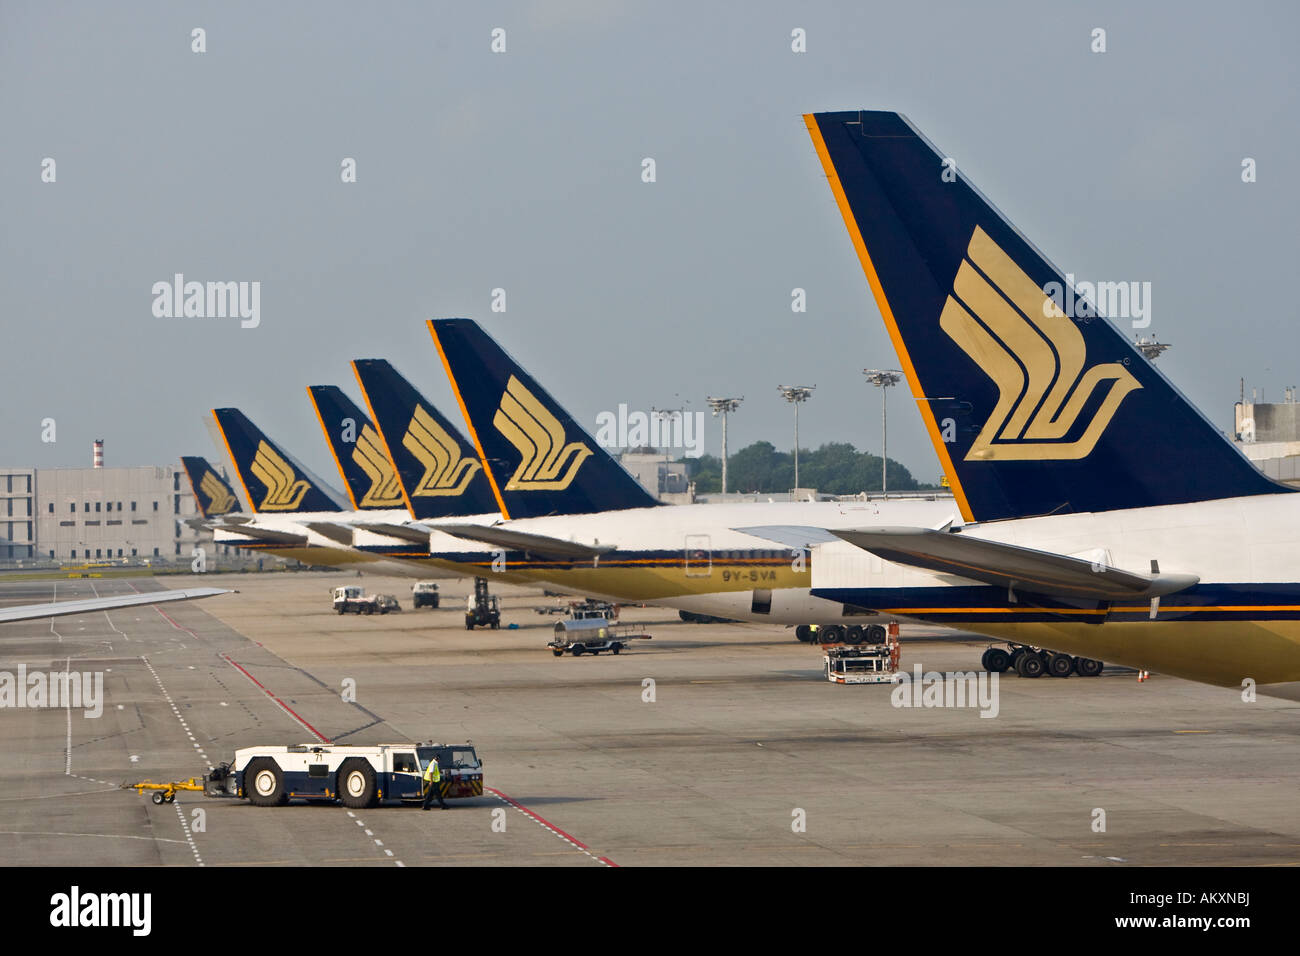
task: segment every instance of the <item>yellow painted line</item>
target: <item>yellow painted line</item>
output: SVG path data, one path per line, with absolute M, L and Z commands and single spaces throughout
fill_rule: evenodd
M 805 114 L 804 119 L 814 146 L 869 283 L 870 287 L 897 353 L 933 445 L 952 489 L 963 518 L 968 522 L 975 520 L 930 406 L 925 396 L 909 354 L 858 225 L 813 114 Z
M 502 516 L 509 521 L 510 517 L 494 474 L 491 469 L 459 388 L 431 319 L 427 324 L 450 384 L 455 395 L 471 438 L 478 453 L 484 472 L 487 477 Z
M 1206 730 L 1175 730 L 1174 733 L 1179 734 L 1210 734 L 1215 733 L 1214 731 Z

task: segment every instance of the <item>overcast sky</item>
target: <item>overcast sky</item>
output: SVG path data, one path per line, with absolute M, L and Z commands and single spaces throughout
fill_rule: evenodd
M 777 384 L 816 384 L 800 420 L 803 446 L 838 440 L 879 452 L 879 393 L 863 383 L 861 368 L 899 365 L 800 117 L 824 109 L 896 109 L 908 115 L 1054 262 L 1081 279 L 1150 281 L 1153 333 L 1175 344 L 1160 366 L 1221 427 L 1230 428 L 1240 377 L 1272 398 L 1300 379 L 1293 293 L 1300 201 L 1296 39 L 1300 23 L 1295 4 L 793 3 L 618 3 L 590 0 L 531 3 L 0 3 L 0 300 L 5 338 L 4 465 L 89 466 L 91 439 L 106 439 L 108 465 L 175 463 L 182 454 L 215 454 L 202 420 L 210 407 L 235 404 L 318 472 L 338 481 L 304 387 L 335 383 L 359 398 L 348 360 L 387 357 L 442 409 L 459 420 L 422 319 L 453 315 L 477 319 L 592 431 L 601 410 L 703 408 L 707 394 L 745 396 L 728 429 L 732 450 L 761 438 L 789 448 L 793 422 Z M 261 282 L 260 326 L 242 329 L 237 318 L 156 318 L 152 286 L 180 272 L 189 280 Z M 890 451 L 920 479 L 936 481 L 940 470 L 905 386 L 891 392 Z M 791 313 L 793 288 L 806 289 L 807 313 Z M 1244 157 L 1256 159 L 1258 182 L 1240 181 Z M 709 419 L 705 451 L 719 452 L 719 427 Z M 357 183 L 340 181 L 344 158 L 356 160 Z M 57 442 L 41 442 L 44 418 L 57 421 Z M 1090 52 L 1096 27 L 1106 29 L 1106 53 Z M 644 158 L 656 160 L 656 183 L 641 182 Z M 794 29 L 806 30 L 806 53 L 791 52 Z M 491 312 L 494 288 L 506 290 L 506 312 Z M 192 53 L 193 29 L 205 30 L 206 52 Z M 506 52 L 492 53 L 493 29 L 504 29 Z M 55 160 L 55 182 L 42 182 L 44 159 Z

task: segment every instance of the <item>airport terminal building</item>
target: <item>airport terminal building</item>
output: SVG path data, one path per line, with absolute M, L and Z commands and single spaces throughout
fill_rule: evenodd
M 63 468 L 0 468 L 0 562 L 72 562 L 101 560 L 190 562 L 194 548 L 201 545 L 210 556 L 216 553 L 211 532 L 199 531 L 184 522 L 198 515 L 195 498 L 180 463 L 174 466 Z

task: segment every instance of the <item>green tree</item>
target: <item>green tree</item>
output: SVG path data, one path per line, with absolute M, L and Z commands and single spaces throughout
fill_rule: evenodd
M 851 443 L 831 442 L 814 450 L 800 449 L 800 484 L 827 494 L 847 495 L 881 491 L 881 458 L 868 452 L 859 452 Z M 755 493 L 785 493 L 794 486 L 793 454 L 777 451 L 769 441 L 758 441 L 731 455 L 728 464 L 729 492 Z M 698 494 L 718 493 L 721 485 L 721 461 L 717 456 L 705 455 L 697 459 L 685 459 Z M 888 484 L 891 491 L 935 490 L 937 486 L 919 483 L 905 466 L 891 458 L 888 463 Z

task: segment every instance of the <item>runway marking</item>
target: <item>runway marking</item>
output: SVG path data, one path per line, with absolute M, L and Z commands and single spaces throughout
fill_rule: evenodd
M 174 799 L 173 803 L 182 828 L 197 863 L 199 867 L 205 867 L 192 835 L 180 803 L 179 799 Z
M 129 636 L 119 630 L 114 624 L 108 611 L 106 610 L 103 612 L 107 622 L 113 631 L 123 637 L 125 641 L 130 641 Z M 91 585 L 94 596 L 98 599 L 100 596 L 94 583 L 92 581 Z
M 55 831 L 24 831 L 0 830 L 0 835 L 33 836 L 49 836 L 88 837 L 111 839 L 143 840 L 151 842 L 164 842 L 182 844 L 186 841 L 150 836 L 146 836 L 115 834 L 67 832 Z
M 537 824 L 582 852 L 592 859 L 605 866 L 617 868 L 618 864 L 604 856 L 596 856 L 588 846 L 512 798 L 495 788 L 485 787 L 485 792 L 489 792 L 531 819 Z
M 330 739 L 323 735 L 293 710 L 242 666 L 222 651 L 219 656 L 242 673 L 269 697 L 286 713 L 311 733 L 320 741 L 324 743 L 333 743 Z
M 107 787 L 114 787 L 110 782 L 74 773 L 71 769 L 72 729 L 71 710 L 70 699 L 65 698 L 66 735 L 65 752 L 65 776 L 73 777 L 90 782 L 101 784 Z M 71 658 L 69 656 L 65 663 L 65 674 L 70 668 Z
M 382 848 L 386 856 L 390 858 L 394 857 L 393 851 L 385 848 L 383 842 L 379 839 L 374 837 L 373 831 L 365 826 L 364 822 L 360 819 L 351 810 L 347 810 L 347 816 L 353 819 L 358 826 L 363 828 L 366 835 L 372 838 L 377 848 Z M 394 859 L 394 865 L 401 867 L 405 866 L 402 861 Z
M 187 722 L 181 715 L 179 709 L 167 690 L 153 666 L 146 656 L 142 655 L 140 659 L 145 665 L 157 683 L 163 696 L 185 733 L 193 741 L 194 736 Z M 211 761 L 204 755 L 204 760 L 209 770 L 215 769 Z M 204 753 L 197 742 L 193 746 L 202 754 Z

